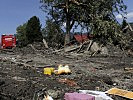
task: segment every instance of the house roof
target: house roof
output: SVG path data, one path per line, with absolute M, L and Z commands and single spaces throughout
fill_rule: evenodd
M 75 37 L 74 38 L 80 43 L 82 43 L 87 40 L 88 40 L 88 38 L 87 34 L 81 34 L 83 35 L 77 34 L 73 36 Z

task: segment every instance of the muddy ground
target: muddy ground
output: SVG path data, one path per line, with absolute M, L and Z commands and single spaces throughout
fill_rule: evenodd
M 22 48 L 17 48 L 13 50 L 9 51 L 1 51 L 0 56 L 0 100 L 32 100 L 35 93 L 40 90 L 44 89 L 56 100 L 63 100 L 65 92 L 72 92 L 77 91 L 81 89 L 89 90 L 93 90 L 106 91 L 111 88 L 116 87 L 123 89 L 130 90 L 128 91 L 133 91 L 133 71 L 126 71 L 125 68 L 133 68 L 133 57 L 131 56 L 126 55 L 123 51 L 115 49 L 111 49 L 109 53 L 109 55 L 96 55 L 92 57 L 91 57 L 87 54 L 83 54 L 81 53 L 77 55 L 78 54 L 72 53 L 53 53 L 52 49 L 48 50 L 39 48 L 38 49 L 37 51 L 32 50 L 32 48 L 27 46 L 28 47 Z M 43 68 L 48 67 L 52 67 L 56 68 L 60 64 L 68 64 L 71 70 L 72 70 L 72 74 L 66 75 L 54 75 L 48 76 L 43 74 Z M 18 62 L 25 63 L 32 66 L 33 67 L 26 67 L 21 64 L 16 64 L 12 62 Z M 124 98 L 114 97 L 114 100 L 128 100 Z M 71 79 L 71 82 L 65 83 L 66 82 L 61 82 L 62 79 L 66 79 L 70 81 Z

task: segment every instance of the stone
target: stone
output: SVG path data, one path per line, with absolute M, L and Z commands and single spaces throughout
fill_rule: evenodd
M 58 91 L 54 90 L 51 89 L 47 91 L 48 95 L 55 99 L 59 97 L 57 96 L 62 92 L 58 90 L 56 90 Z
M 99 43 L 94 42 L 91 47 L 91 49 L 90 47 L 91 52 L 98 52 L 96 51 L 100 50 L 100 48 L 98 44 Z
M 101 50 L 101 54 L 106 55 L 110 54 L 108 52 L 108 51 L 107 47 L 102 47 Z

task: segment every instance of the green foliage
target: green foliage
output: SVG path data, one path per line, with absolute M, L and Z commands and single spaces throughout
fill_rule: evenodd
M 121 38 L 122 40 L 121 30 L 120 26 L 117 21 L 115 16 L 114 13 L 116 13 L 120 14 L 125 13 L 126 7 L 123 2 L 123 0 L 41 0 L 42 5 L 42 9 L 48 12 L 49 15 L 56 21 L 62 24 L 63 23 L 67 21 L 68 21 L 72 24 L 70 26 L 68 23 L 70 31 L 75 25 L 77 26 L 79 25 L 86 29 L 88 29 L 92 30 L 94 35 L 103 40 L 113 41 L 118 40 L 119 42 Z M 66 6 L 67 4 L 68 1 L 68 6 Z M 74 24 L 77 23 L 79 24 Z
M 27 23 L 24 24 L 17 27 L 16 32 L 17 33 L 16 36 L 20 47 L 21 45 L 22 47 L 27 45 L 28 41 L 26 35 L 26 27 Z
M 59 47 L 64 44 L 64 35 L 62 30 L 61 29 L 60 25 L 55 23 L 56 22 L 51 21 L 53 20 L 48 19 L 46 22 L 46 24 L 45 28 L 42 29 L 42 34 L 44 38 L 45 38 L 48 43 L 48 45 L 53 46 Z
M 42 37 L 43 39 L 41 32 L 41 27 L 39 19 L 35 16 L 34 15 L 31 19 L 30 17 L 30 20 L 28 20 L 26 28 L 26 36 L 28 40 L 28 43 L 32 43 L 36 41 L 42 41 Z
M 24 46 L 25 46 L 30 43 L 32 43 L 36 41 L 42 41 L 42 37 L 43 39 L 41 31 L 41 27 L 39 19 L 35 16 L 34 15 L 31 19 L 30 17 L 30 21 L 29 19 L 28 22 L 22 25 L 18 26 L 16 30 L 17 31 L 16 34 L 17 32 L 16 36 L 18 41 L 19 46 L 23 47 Z
M 123 31 L 123 33 L 126 33 L 128 29 L 128 25 L 125 19 L 123 19 L 122 26 L 121 27 Z

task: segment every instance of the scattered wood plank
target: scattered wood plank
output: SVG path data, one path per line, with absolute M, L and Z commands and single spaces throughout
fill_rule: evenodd
M 105 92 L 111 95 L 121 96 L 122 97 L 129 99 L 133 99 L 133 92 L 121 89 L 117 88 L 113 88 Z
M 35 48 L 32 44 L 30 45 L 31 47 L 34 51 L 39 51 L 36 49 Z
M 15 60 L 11 58 L 6 58 L 7 61 L 11 61 L 9 62 L 19 65 L 21 65 L 27 68 L 30 67 L 32 69 L 36 68 L 35 67 L 34 65 L 30 65 L 22 62 L 18 62 Z M 5 60 L 6 59 L 1 59 L 1 60 Z
M 43 39 L 43 41 L 45 48 L 49 48 L 45 39 Z
M 80 51 L 82 48 L 84 44 L 81 44 L 79 50 L 78 49 L 77 53 L 80 52 Z
M 89 43 L 91 42 L 89 40 L 84 42 L 80 45 L 79 51 L 78 49 L 77 53 L 81 51 L 84 45 L 88 44 Z
M 57 53 L 63 51 L 64 51 L 64 47 L 63 49 L 56 50 L 51 53 Z
M 133 68 L 125 68 L 123 69 L 127 72 L 133 72 Z
M 71 52 L 76 50 L 80 48 L 80 46 L 74 45 L 71 46 L 67 47 L 64 48 L 65 53 L 66 52 Z
M 90 41 L 86 51 L 89 51 L 93 42 L 91 39 Z

